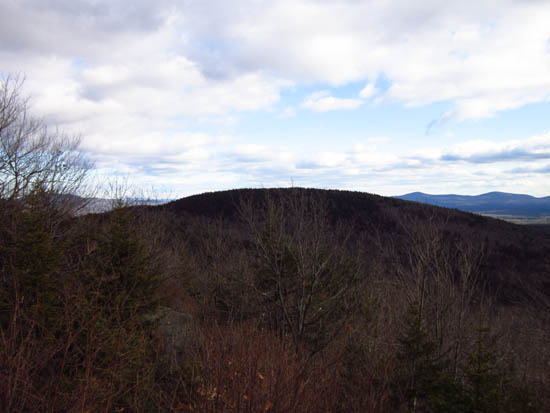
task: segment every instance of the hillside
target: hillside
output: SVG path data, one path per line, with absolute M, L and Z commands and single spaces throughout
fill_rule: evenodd
M 206 347 L 219 354 L 211 370 L 213 387 L 224 388 L 233 381 L 234 372 L 221 365 L 242 356 L 241 368 L 249 369 L 257 363 L 272 371 L 271 381 L 288 383 L 279 375 L 276 365 L 293 374 L 289 389 L 303 388 L 297 399 L 280 394 L 265 397 L 280 400 L 281 411 L 414 411 L 411 402 L 420 403 L 425 411 L 549 411 L 550 372 L 547 367 L 550 357 L 550 233 L 538 227 L 519 225 L 477 214 L 398 199 L 357 192 L 292 188 L 288 189 L 245 189 L 210 193 L 184 198 L 151 210 L 168 216 L 171 230 L 184 235 L 188 265 L 182 286 L 207 332 L 212 322 L 230 326 L 246 326 L 244 331 L 227 327 L 238 335 L 228 340 L 220 335 Z M 277 340 L 264 342 L 266 331 L 276 334 Z M 300 371 L 306 371 L 307 385 L 300 381 Z M 255 387 L 253 378 L 238 385 Z M 242 397 L 234 390 L 231 401 Z M 423 391 L 412 386 L 422 382 Z M 270 347 L 276 342 L 286 349 Z M 296 358 L 288 359 L 289 350 Z
M 485 276 L 500 298 L 506 301 L 513 301 L 527 296 L 526 286 L 550 294 L 550 232 L 540 228 L 519 225 L 471 213 L 423 204 L 416 202 L 358 192 L 331 190 L 303 189 L 241 189 L 208 193 L 187 197 L 159 207 L 173 211 L 182 216 L 192 217 L 215 218 L 221 217 L 234 222 L 239 220 L 238 208 L 240 200 L 249 199 L 258 205 L 268 196 L 277 196 L 295 191 L 318 195 L 328 201 L 329 214 L 333 222 L 343 221 L 352 223 L 355 235 L 365 232 L 383 242 L 381 249 L 386 249 L 391 245 L 406 249 L 405 239 L 408 225 L 423 227 L 430 225 L 439 227 L 444 233 L 444 242 L 453 243 L 460 239 L 464 241 L 480 243 L 484 252 L 483 267 Z M 509 204 L 514 205 L 519 202 L 516 196 L 509 197 L 504 194 L 495 193 L 473 198 L 471 204 L 483 208 L 503 198 L 509 199 Z M 457 197 L 457 203 L 466 204 Z M 448 199 L 441 195 L 442 202 Z M 529 203 L 530 197 L 525 196 Z M 540 203 L 544 205 L 545 198 Z
M 476 214 L 358 192 L 292 188 L 288 189 L 245 189 L 202 194 L 159 205 L 125 206 L 121 201 L 109 212 L 75 216 L 66 214 L 45 192 L 26 199 L 0 203 L 0 286 L 0 411 L 25 412 L 29 411 L 372 412 L 550 412 L 550 233 L 531 226 L 522 226 Z

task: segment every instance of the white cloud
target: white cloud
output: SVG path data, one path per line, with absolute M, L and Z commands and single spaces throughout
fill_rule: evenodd
M 522 140 L 512 140 L 501 142 L 479 140 L 473 141 L 468 141 L 455 145 L 448 149 L 442 151 L 441 160 L 461 161 L 477 163 L 515 162 L 520 161 L 533 162 L 550 159 L 550 133 L 549 133 Z
M 456 102 L 456 119 L 488 117 L 496 112 L 516 108 L 531 102 L 546 101 L 550 95 L 550 82 L 547 23 L 550 19 L 550 4 L 546 2 L 521 2 L 506 0 L 496 3 L 490 0 L 471 2 L 442 2 L 424 1 L 407 3 L 397 0 L 374 4 L 366 1 L 342 1 L 322 2 L 310 0 L 284 0 L 258 4 L 240 0 L 232 12 L 224 8 L 226 19 L 217 14 L 213 19 L 206 14 L 207 6 L 200 8 L 200 33 L 216 31 L 234 70 L 260 69 L 302 82 L 321 82 L 338 85 L 385 75 L 392 84 L 385 97 L 412 106 L 447 100 Z M 369 86 L 363 94 L 372 93 Z
M 109 93 L 130 83 L 152 88 L 171 87 L 182 99 L 165 101 L 166 106 L 192 101 L 196 104 L 182 107 L 194 114 L 199 109 L 217 113 L 232 110 L 255 110 L 276 102 L 284 79 L 299 82 L 317 82 L 339 85 L 385 75 L 392 84 L 384 97 L 413 106 L 447 100 L 456 102 L 454 113 L 457 119 L 486 117 L 498 112 L 550 99 L 550 55 L 548 48 L 550 9 L 548 2 L 476 1 L 474 7 L 468 2 L 442 2 L 422 1 L 407 4 L 397 0 L 376 4 L 366 1 L 348 1 L 280 0 L 276 2 L 237 0 L 228 4 L 215 0 L 181 2 L 170 0 L 155 2 L 135 1 L 130 8 L 125 1 L 100 1 L 85 3 L 52 0 L 46 3 L 30 0 L 26 2 L 3 2 L 0 8 L 0 37 L 9 40 L 3 42 L 2 69 L 37 73 L 22 63 L 27 55 L 82 61 L 83 68 L 74 67 L 70 79 L 82 84 L 86 93 Z M 325 107 L 359 104 L 328 97 L 322 103 Z M 375 85 L 368 83 L 359 95 L 366 99 L 376 93 Z M 128 98 L 147 100 L 146 94 L 136 92 Z
M 281 118 L 288 118 L 295 117 L 297 113 L 296 114 L 296 109 L 291 107 L 286 107 L 280 112 L 278 116 Z
M 89 2 L 28 0 L 0 2 L 0 73 L 26 73 L 26 91 L 30 93 L 34 110 L 51 122 L 84 137 L 84 146 L 102 167 L 131 171 L 154 180 L 163 174 L 181 186 L 193 181 L 224 185 L 289 181 L 294 176 L 304 183 L 336 182 L 365 189 L 375 180 L 381 193 L 394 193 L 395 180 L 423 182 L 427 188 L 446 187 L 468 179 L 477 188 L 499 185 L 512 189 L 521 187 L 510 170 L 523 168 L 521 184 L 539 194 L 547 185 L 543 172 L 548 164 L 548 135 L 503 143 L 484 141 L 463 143 L 442 150 L 439 143 L 426 146 L 408 158 L 381 144 L 387 140 L 366 139 L 366 145 L 306 154 L 264 142 L 259 147 L 244 139 L 219 140 L 231 135 L 243 112 L 272 110 L 282 117 L 299 116 L 298 107 L 320 112 L 359 108 L 365 99 L 415 106 L 447 101 L 452 108 L 433 124 L 483 117 L 550 99 L 549 2 L 484 0 L 459 2 L 416 1 L 280 0 L 273 2 L 246 0 L 135 1 L 97 0 Z M 356 99 L 335 97 L 337 92 L 326 90 L 310 95 L 302 103 L 281 101 L 287 87 L 300 96 L 302 86 L 330 89 L 331 86 L 364 85 Z M 373 80 L 387 79 L 387 86 Z
M 363 89 L 360 92 L 359 96 L 363 99 L 367 99 L 372 97 L 377 93 L 377 89 L 375 88 L 374 84 L 370 83 L 367 83 Z
M 352 99 L 336 98 L 330 95 L 329 91 L 320 91 L 312 94 L 307 97 L 302 104 L 302 107 L 308 109 L 319 112 L 323 112 L 337 110 L 346 110 L 359 108 L 363 102 L 358 99 Z
M 327 150 L 310 153 L 299 153 L 289 147 L 279 145 L 245 143 L 233 138 L 199 135 L 195 136 L 183 136 L 178 145 L 167 148 L 174 154 L 168 157 L 161 149 L 162 144 L 145 148 L 136 148 L 133 156 L 119 165 L 119 170 L 131 171 L 133 177 L 171 177 L 171 186 L 180 194 L 238 187 L 254 187 L 287 186 L 293 183 L 298 186 L 360 190 L 387 195 L 396 195 L 417 190 L 432 193 L 454 193 L 477 194 L 497 190 L 543 196 L 547 195 L 548 157 L 524 157 L 525 153 L 542 154 L 548 147 L 548 135 L 535 136 L 525 141 L 510 141 L 500 144 L 496 142 L 482 140 L 455 145 L 445 150 L 435 147 L 427 146 L 412 154 L 397 154 L 378 148 L 376 138 L 367 144 L 361 143 L 331 151 Z M 510 150 L 521 150 L 522 157 L 518 159 L 507 156 Z M 110 148 L 106 153 L 115 161 L 119 159 L 116 150 Z
M 186 33 L 178 30 L 181 19 L 177 13 L 162 15 L 162 5 L 139 2 L 128 8 L 124 2 L 95 2 L 97 7 L 52 0 L 46 9 L 41 2 L 21 4 L 10 2 L 0 4 L 0 37 L 11 41 L 4 42 L 0 51 L 0 73 L 25 73 L 25 89 L 32 99 L 32 109 L 49 122 L 66 130 L 83 136 L 83 146 L 96 161 L 99 167 L 124 169 L 123 165 L 136 165 L 140 162 L 150 163 L 154 156 L 161 162 L 165 159 L 176 158 L 186 165 L 209 159 L 206 149 L 188 149 L 182 142 L 193 142 L 198 134 L 185 132 L 189 122 L 212 122 L 227 124 L 233 122 L 235 113 L 268 108 L 279 100 L 279 90 L 285 82 L 257 71 L 248 71 L 213 79 L 208 77 L 180 48 Z M 21 23 L 17 25 L 3 23 L 15 18 Z M 133 13 L 127 22 L 123 17 Z

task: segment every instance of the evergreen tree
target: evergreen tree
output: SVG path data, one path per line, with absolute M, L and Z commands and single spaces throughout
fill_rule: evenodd
M 61 309 L 60 291 L 62 287 L 61 267 L 66 243 L 55 234 L 51 227 L 52 214 L 47 207 L 46 194 L 36 190 L 23 200 L 7 202 L 3 211 L 2 240 L 0 247 L 3 278 L 2 295 L 2 323 L 6 322 L 5 318 L 15 311 L 22 317 L 18 317 L 19 321 L 25 319 L 32 322 L 35 327 L 39 326 L 42 333 L 54 334 L 59 327 L 54 325 L 58 320 Z
M 146 250 L 142 241 L 136 232 L 136 224 L 130 210 L 126 207 L 119 205 L 108 215 L 107 230 L 98 238 L 98 247 L 93 256 L 96 281 L 100 283 L 98 291 L 101 295 L 97 298 L 104 304 L 104 311 L 109 312 L 116 309 L 120 320 L 127 320 L 138 315 L 142 319 L 156 311 L 160 303 L 158 292 L 160 284 L 160 276 L 152 265 L 152 257 Z
M 484 324 L 482 314 L 477 331 L 477 338 L 475 344 L 474 351 L 470 354 L 468 364 L 466 368 L 466 383 L 464 394 L 465 404 L 469 412 L 482 413 L 499 412 L 520 413 L 535 412 L 539 411 L 538 405 L 527 389 L 515 388 L 512 383 L 513 379 L 509 366 L 501 366 L 498 362 L 495 338 L 491 336 L 489 327 Z
M 137 232 L 132 211 L 128 208 L 120 206 L 109 213 L 103 230 L 97 241 L 97 248 L 91 255 L 88 265 L 88 309 L 91 313 L 82 313 L 83 323 L 89 323 L 86 333 L 82 338 L 88 347 L 97 350 L 94 363 L 95 372 L 102 381 L 109 381 L 112 406 L 122 409 L 135 404 L 131 397 L 139 397 L 141 402 L 154 399 L 154 388 L 155 376 L 153 331 L 155 327 L 154 317 L 149 317 L 157 311 L 161 302 L 159 295 L 160 275 L 152 265 L 152 260 Z
M 398 384 L 402 400 L 406 401 L 411 412 L 447 412 L 456 411 L 457 388 L 447 374 L 448 360 L 436 358 L 436 345 L 430 340 L 422 319 L 419 305 L 413 304 L 407 318 L 404 332 L 399 340 L 400 348 L 397 356 L 402 368 Z

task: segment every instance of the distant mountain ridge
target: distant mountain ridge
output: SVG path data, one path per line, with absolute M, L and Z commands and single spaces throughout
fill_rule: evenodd
M 432 205 L 488 215 L 511 218 L 515 217 L 520 218 L 528 218 L 532 219 L 550 217 L 550 196 L 537 198 L 529 195 L 498 192 L 491 192 L 475 196 L 450 194 L 446 195 L 433 195 L 420 192 L 415 192 L 407 194 L 393 197 L 400 199 L 428 204 Z

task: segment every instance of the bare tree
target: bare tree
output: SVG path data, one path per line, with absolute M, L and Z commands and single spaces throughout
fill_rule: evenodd
M 9 201 L 21 199 L 36 191 L 47 195 L 59 205 L 67 206 L 72 195 L 76 195 L 83 184 L 91 165 L 79 149 L 80 140 L 79 136 L 70 136 L 48 126 L 45 121 L 30 114 L 28 98 L 22 95 L 23 78 L 19 76 L 8 76 L 0 79 L 0 198 Z
M 245 221 L 251 237 L 254 260 L 256 268 L 256 276 L 251 286 L 263 301 L 266 314 L 280 331 L 290 334 L 300 358 L 303 345 L 311 355 L 321 350 L 330 343 L 346 322 L 350 311 L 358 305 L 359 284 L 364 280 L 363 268 L 360 258 L 349 251 L 350 230 L 344 226 L 333 225 L 330 221 L 327 199 L 296 189 L 287 193 L 279 192 L 273 196 L 269 195 L 261 207 L 246 203 L 241 204 L 241 216 Z
M 475 318 L 472 313 L 474 303 L 479 300 L 484 285 L 481 275 L 481 266 L 484 256 L 484 244 L 478 239 L 465 239 L 445 232 L 449 222 L 430 215 L 427 220 L 419 221 L 411 220 L 400 223 L 409 245 L 402 264 L 397 266 L 397 274 L 406 294 L 407 302 L 418 307 L 417 317 L 425 323 L 431 338 L 436 345 L 437 356 L 447 355 L 450 359 L 453 378 L 456 379 L 460 362 L 464 355 L 467 338 L 466 332 Z

